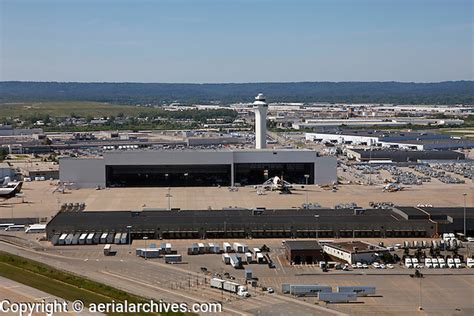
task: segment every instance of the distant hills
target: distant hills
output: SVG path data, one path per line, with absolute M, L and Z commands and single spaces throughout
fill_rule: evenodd
M 309 82 L 214 84 L 116 83 L 32 82 L 4 81 L 0 83 L 0 102 L 43 101 L 90 101 L 107 102 L 121 104 L 160 104 L 176 101 L 184 104 L 195 103 L 207 103 L 213 101 L 219 101 L 223 104 L 237 102 L 251 102 L 257 93 L 262 92 L 267 95 L 268 102 L 318 102 L 377 103 L 413 104 L 474 104 L 474 81 L 451 81 L 435 83 L 370 82 Z

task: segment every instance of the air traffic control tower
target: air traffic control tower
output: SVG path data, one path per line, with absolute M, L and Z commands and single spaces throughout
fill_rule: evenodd
M 256 149 L 266 149 L 266 122 L 267 110 L 268 106 L 265 98 L 263 94 L 259 93 L 255 98 L 254 104 L 255 114 L 255 141 Z

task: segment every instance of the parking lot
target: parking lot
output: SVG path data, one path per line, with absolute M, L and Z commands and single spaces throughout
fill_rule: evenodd
M 213 298 L 225 302 L 225 306 L 233 310 L 243 310 L 247 312 L 264 314 L 270 310 L 288 312 L 288 300 L 302 302 L 296 308 L 303 315 L 317 315 L 319 310 L 314 310 L 309 306 L 319 306 L 315 298 L 297 298 L 281 294 L 281 283 L 302 284 L 326 284 L 332 287 L 350 285 L 371 285 L 377 287 L 377 296 L 360 298 L 357 303 L 345 304 L 330 304 L 323 307 L 342 312 L 361 315 L 369 314 L 414 313 L 421 302 L 426 312 L 442 315 L 446 314 L 465 313 L 470 307 L 469 298 L 474 292 L 474 269 L 421 269 L 425 277 L 421 279 L 409 277 L 415 271 L 398 264 L 392 269 L 376 269 L 370 266 L 366 269 L 351 269 L 347 271 L 331 269 L 326 273 L 316 265 L 290 265 L 286 260 L 280 239 L 228 240 L 231 243 L 237 241 L 248 245 L 250 249 L 264 244 L 270 248 L 270 257 L 276 265 L 272 270 L 267 264 L 246 264 L 243 269 L 235 269 L 223 263 L 221 254 L 187 255 L 187 247 L 194 242 L 214 242 L 222 245 L 223 240 L 206 240 L 202 241 L 184 240 L 148 240 L 146 244 L 169 242 L 176 251 L 183 256 L 183 264 L 165 264 L 162 258 L 145 260 L 134 255 L 135 248 L 145 246 L 144 240 L 135 240 L 131 246 L 132 253 L 129 254 L 129 245 L 112 245 L 118 251 L 116 257 L 107 257 L 103 255 L 103 245 L 61 246 L 53 247 L 42 241 L 47 253 L 66 258 L 73 258 L 82 269 L 92 269 L 111 279 L 136 284 L 146 284 L 159 288 L 161 292 L 186 293 L 202 300 Z M 251 298 L 245 299 L 229 293 L 210 288 L 209 283 L 210 278 L 219 274 L 224 277 L 226 273 L 239 284 L 245 284 L 244 273 L 245 268 L 251 268 L 254 276 L 258 278 L 258 288 L 249 287 Z M 388 245 L 403 243 L 403 239 L 363 239 L 368 242 L 377 243 L 381 241 Z M 261 287 L 272 287 L 276 294 L 267 294 Z M 466 254 L 471 248 L 463 248 L 462 253 Z M 420 241 L 429 239 L 408 239 Z M 208 273 L 201 271 L 204 266 Z M 403 250 L 396 252 L 402 255 Z

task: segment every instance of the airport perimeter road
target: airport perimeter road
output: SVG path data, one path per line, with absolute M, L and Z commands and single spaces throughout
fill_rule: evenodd
M 145 261 L 132 255 L 128 258 L 121 259 L 115 258 L 100 258 L 92 259 L 72 258 L 59 254 L 42 253 L 0 242 L 0 250 L 36 260 L 60 269 L 66 270 L 115 287 L 140 296 L 157 299 L 162 299 L 168 302 L 185 302 L 189 304 L 200 302 L 213 302 L 222 301 L 224 315 L 251 315 L 255 314 L 264 315 L 288 315 L 292 314 L 303 315 L 316 315 L 341 314 L 317 305 L 278 295 L 254 295 L 250 298 L 244 299 L 228 293 L 224 293 L 210 288 L 203 275 L 195 272 L 191 272 L 179 267 L 151 261 Z

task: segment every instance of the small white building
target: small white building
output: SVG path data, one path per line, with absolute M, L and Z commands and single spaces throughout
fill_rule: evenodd
M 378 256 L 385 252 L 389 252 L 386 248 L 371 244 L 366 242 L 360 241 L 350 241 L 348 242 L 340 242 L 325 244 L 323 247 L 323 251 L 329 255 L 347 262 L 351 264 L 358 262 L 365 263 L 369 264 L 377 260 Z

